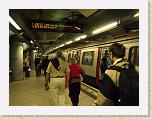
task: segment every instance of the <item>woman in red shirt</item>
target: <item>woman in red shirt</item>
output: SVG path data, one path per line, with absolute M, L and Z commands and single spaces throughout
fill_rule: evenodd
M 79 100 L 80 88 L 80 84 L 81 78 L 80 80 L 81 75 L 85 74 L 84 73 L 84 71 L 81 67 L 79 63 L 78 65 L 76 58 L 74 57 L 72 57 L 71 60 L 71 65 L 69 65 L 70 72 L 69 87 L 69 96 L 73 105 L 74 106 L 78 106 Z

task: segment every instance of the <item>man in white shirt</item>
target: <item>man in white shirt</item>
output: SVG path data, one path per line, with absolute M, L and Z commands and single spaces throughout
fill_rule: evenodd
M 65 89 L 68 84 L 67 84 L 69 77 L 69 68 L 67 63 L 63 60 L 62 61 L 63 54 L 61 50 L 59 50 L 56 52 L 56 56 L 58 57 L 53 58 L 50 62 L 46 71 L 47 73 L 45 81 L 45 84 L 47 87 L 49 78 L 50 76 L 50 88 L 54 89 L 53 90 L 55 102 L 56 102 L 55 105 L 60 105 L 64 106 L 65 104 Z

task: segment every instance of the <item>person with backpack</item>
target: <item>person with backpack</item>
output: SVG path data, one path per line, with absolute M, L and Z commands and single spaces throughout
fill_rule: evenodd
M 99 87 L 100 92 L 108 99 L 106 100 L 111 99 L 109 100 L 113 101 L 113 105 L 120 106 L 138 106 L 139 104 L 139 75 L 135 70 L 134 66 L 124 59 L 125 53 L 125 46 L 124 48 L 123 44 L 115 43 L 110 46 L 110 59 L 113 64 L 111 67 L 106 70 L 104 78 L 100 80 Z
M 57 105 L 64 106 L 65 104 L 65 89 L 66 89 L 68 84 L 67 82 L 69 78 L 69 68 L 67 63 L 63 60 L 62 59 L 63 54 L 61 50 L 58 50 L 56 53 L 56 57 L 52 59 L 51 60 L 46 71 L 47 73 L 45 80 L 45 87 L 47 91 L 49 89 L 48 82 L 50 77 L 50 88 L 52 88 L 53 94 L 54 95 L 53 98 L 55 101 L 55 105 Z
M 81 75 L 85 74 L 84 73 L 84 71 L 80 65 L 80 64 L 77 63 L 77 61 L 76 57 L 72 57 L 71 60 L 71 64 L 69 66 L 70 71 L 69 86 L 69 96 L 71 100 L 73 106 L 78 106 L 79 100 L 80 89 L 81 81 Z

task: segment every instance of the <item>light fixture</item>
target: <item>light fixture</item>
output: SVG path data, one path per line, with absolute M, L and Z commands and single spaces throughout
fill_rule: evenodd
M 77 29 L 77 30 L 81 30 L 82 29 L 76 26 L 73 27 Z
M 37 47 L 36 47 L 37 49 L 39 48 Z
M 58 47 L 63 47 L 65 45 L 63 44 Z
M 67 45 L 72 43 L 72 41 L 69 41 L 65 43 Z
M 32 39 L 30 42 L 33 44 L 33 43 Z
M 34 52 L 37 52 L 37 50 L 34 50 Z
M 20 26 L 9 16 L 9 21 L 17 30 L 21 30 Z
M 87 35 L 83 35 L 75 39 L 75 41 L 78 41 L 87 37 Z
M 137 13 L 132 17 L 138 17 L 139 16 L 139 12 Z
M 115 22 L 111 23 L 107 25 L 95 30 L 91 33 L 96 34 L 97 34 L 111 29 L 117 26 L 118 22 Z
M 20 35 L 23 35 L 24 33 L 25 32 L 21 32 Z
M 57 49 L 60 47 L 58 46 L 56 47 L 54 48 Z

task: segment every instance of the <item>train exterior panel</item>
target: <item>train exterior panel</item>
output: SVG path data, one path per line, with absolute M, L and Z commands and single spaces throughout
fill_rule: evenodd
M 112 43 L 108 44 L 105 46 L 104 45 L 100 46 L 99 45 L 100 49 L 99 51 L 98 48 L 93 48 L 95 52 L 94 60 L 95 58 L 96 62 L 95 60 L 94 63 L 92 67 L 90 66 L 91 67 L 82 64 L 82 61 L 81 64 L 85 71 L 85 74 L 83 78 L 84 78 L 83 82 L 96 88 L 98 87 L 99 78 L 101 78 L 101 71 L 99 63 L 100 65 L 100 61 L 103 56 L 102 57 L 105 47 L 108 50 L 110 50 L 107 48 L 109 48 L 111 44 Z M 139 44 L 137 38 L 136 40 L 130 42 L 131 41 L 125 42 L 123 42 L 123 43 L 126 48 L 126 54 L 124 58 L 128 60 L 129 60 L 130 56 L 129 58 L 129 53 L 131 49 L 131 48 L 138 47 L 139 49 Z M 139 62 L 137 66 L 134 62 L 134 64 L 136 65 L 136 70 L 139 71 Z M 111 65 L 113 65 L 109 63 L 110 61 L 110 57 L 108 63 L 110 68 Z M 139 55 L 138 53 L 137 60 L 139 60 Z M 81 57 L 82 59 L 82 54 Z M 100 58 L 99 60 L 97 59 Z M 121 41 L 120 43 L 122 43 Z M 100 53 L 100 57 L 99 55 Z M 97 67 L 94 67 L 95 66 Z M 92 68 L 94 69 L 91 69 Z
M 83 77 L 83 82 L 88 84 L 89 85 L 94 87 L 97 88 L 96 85 L 97 81 L 96 83 L 96 74 L 97 70 L 96 72 L 97 68 L 96 70 L 97 64 L 98 52 L 98 48 L 85 48 L 87 49 L 82 49 L 81 54 L 80 61 L 81 65 L 85 72 L 85 75 Z

